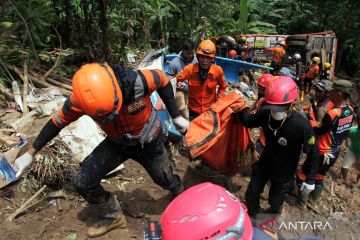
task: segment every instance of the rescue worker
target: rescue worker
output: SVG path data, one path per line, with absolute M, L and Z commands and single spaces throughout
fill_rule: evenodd
M 252 48 L 250 46 L 249 42 L 247 41 L 247 37 L 244 35 L 240 35 L 239 42 L 240 43 L 236 45 L 235 49 L 237 52 L 239 56 L 239 60 L 250 62 L 252 62 L 252 58 L 253 52 Z
M 312 64 L 310 64 L 309 68 L 305 75 L 304 84 L 304 90 L 305 94 L 308 94 L 310 91 L 312 87 L 313 82 L 318 76 L 319 72 L 319 68 L 320 58 L 316 56 L 312 58 Z
M 303 89 L 303 82 L 301 78 L 302 72 L 302 68 L 301 55 L 299 53 L 295 53 L 293 57 L 295 61 L 296 73 L 295 80 L 301 92 Z
M 334 105 L 333 104 L 330 100 L 330 93 L 332 82 L 328 80 L 321 80 L 314 86 L 315 92 L 315 97 L 312 101 L 312 107 L 310 110 L 310 114 L 316 122 L 321 122 L 324 116 L 328 111 L 332 109 Z
M 273 79 L 268 83 L 265 94 L 265 101 L 267 104 L 254 114 L 250 114 L 244 111 L 237 113 L 244 126 L 249 128 L 260 127 L 263 129 L 266 140 L 264 151 L 259 160 L 254 164 L 250 182 L 246 192 L 246 204 L 249 210 L 249 214 L 253 216 L 261 211 L 260 204 L 260 195 L 263 191 L 264 187 L 269 180 L 271 181 L 268 200 L 271 207 L 267 213 L 281 214 L 284 200 L 286 194 L 290 189 L 298 164 L 301 151 L 307 154 L 308 159 L 311 164 L 311 169 L 308 180 L 302 184 L 304 189 L 314 189 L 314 176 L 317 170 L 319 155 L 318 148 L 315 141 L 315 136 L 313 130 L 307 120 L 300 113 L 293 110 L 293 104 L 299 97 L 298 89 L 294 81 L 290 77 L 280 76 Z
M 265 94 L 266 88 L 269 82 L 273 77 L 273 75 L 266 73 L 268 74 L 263 74 L 258 80 L 257 85 L 258 83 L 258 100 L 255 106 L 255 108 L 252 112 L 254 113 L 258 111 L 263 105 L 266 105 L 265 100 Z M 255 144 L 255 150 L 257 158 L 259 158 L 263 152 L 264 151 L 265 143 L 265 137 L 264 132 L 260 127 L 260 135 Z
M 271 74 L 276 75 L 278 75 L 280 70 L 282 67 L 282 63 L 283 59 L 286 54 L 285 45 L 286 45 L 285 41 L 280 41 L 279 46 L 271 48 L 265 48 L 265 50 L 272 52 L 273 52 L 273 58 L 271 63 L 271 67 L 274 69 L 271 72 Z
M 224 73 L 221 67 L 212 63 L 216 53 L 216 48 L 214 43 L 210 40 L 203 40 L 199 45 L 196 51 L 196 55 L 199 63 L 187 65 L 176 77 L 178 82 L 182 82 L 188 79 L 189 87 L 189 117 L 190 121 L 209 109 L 211 104 L 224 94 L 227 86 L 225 79 Z
M 344 157 L 341 170 L 343 183 L 347 186 L 350 182 L 348 178 L 348 174 L 351 166 L 354 165 L 357 170 L 357 178 L 356 182 L 359 187 L 360 185 L 360 133 L 359 129 L 360 117 L 360 108 L 358 107 L 356 111 L 356 121 L 357 125 L 356 126 L 352 126 L 349 133 L 349 138 L 351 143 Z
M 321 80 L 324 79 L 330 80 L 330 74 L 331 64 L 327 62 L 325 63 L 324 64 L 324 69 L 321 74 L 320 77 Z
M 65 127 L 83 115 L 88 115 L 100 126 L 107 136 L 80 165 L 80 167 L 73 180 L 75 190 L 96 210 L 103 220 L 90 227 L 87 233 L 90 237 L 100 236 L 115 228 L 126 226 L 126 220 L 119 203 L 115 195 L 105 190 L 100 184 L 101 180 L 112 170 L 130 158 L 141 164 L 157 184 L 177 195 L 183 191 L 183 186 L 180 177 L 174 173 L 163 144 L 160 120 L 151 104 L 150 96 L 153 91 L 157 90 L 164 102 L 175 124 L 181 132 L 187 130 L 189 122 L 181 116 L 176 106 L 172 88 L 167 76 L 159 70 L 145 70 L 137 71 L 117 65 L 108 66 L 104 64 L 92 63 L 83 66 L 74 74 L 72 81 L 73 91 L 60 110 L 53 115 L 51 119 L 47 122 L 28 151 L 15 160 L 14 167 L 17 172 L 16 176 L 20 176 L 24 170 L 33 162 L 34 155 L 61 131 Z
M 324 185 L 323 179 L 328 171 L 335 163 L 339 156 L 341 149 L 341 145 L 348 136 L 353 120 L 353 111 L 352 107 L 348 105 L 347 100 L 350 96 L 350 90 L 352 86 L 352 83 L 346 80 L 338 80 L 332 85 L 330 93 L 330 99 L 333 103 L 334 107 L 326 113 L 321 122 L 321 123 L 314 126 L 314 131 L 317 137 L 317 141 L 320 153 L 320 158 L 319 169 L 315 176 L 315 191 L 299 191 L 299 202 L 300 206 L 305 207 L 310 196 L 314 202 L 320 198 Z M 313 179 L 312 168 L 312 163 L 307 159 L 297 173 L 297 183 L 300 185 L 307 180 L 311 171 L 311 179 Z
M 197 63 L 197 59 L 194 55 L 195 44 L 190 40 L 188 39 L 183 42 L 182 46 L 181 51 L 169 64 L 166 73 L 170 78 L 174 78 L 178 73 L 182 71 L 184 67 L 188 65 L 188 64 Z M 176 87 L 176 95 L 175 97 L 177 105 L 181 114 L 183 118 L 189 119 L 188 106 L 188 81 L 187 80 L 178 83 Z

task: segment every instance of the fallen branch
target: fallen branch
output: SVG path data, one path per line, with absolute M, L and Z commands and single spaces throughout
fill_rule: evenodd
M 5 88 L 1 83 L 0 86 L 0 93 L 4 96 L 5 96 L 6 99 L 11 101 L 15 101 L 14 97 L 13 96 L 9 91 L 7 88 Z
M 30 202 L 32 201 L 42 193 L 46 187 L 46 185 L 43 185 L 41 189 L 40 189 L 31 197 L 23 204 L 13 213 L 7 217 L 6 221 L 8 221 L 12 222 L 15 217 L 27 209 L 32 205 L 29 206 Z
M 49 76 L 49 77 L 62 83 L 66 84 L 70 86 L 72 85 L 72 80 L 65 77 L 64 77 L 52 72 Z M 39 67 L 35 67 L 36 71 L 39 71 L 40 73 L 44 73 L 47 71 L 44 69 Z
M 58 87 L 60 87 L 67 90 L 72 91 L 72 87 L 70 85 L 61 83 L 55 80 L 48 77 L 45 80 L 45 81 L 50 83 Z M 37 73 L 33 71 L 30 70 L 30 71 L 33 75 L 37 75 Z
M 60 52 L 54 64 L 51 69 L 50 69 L 44 74 L 43 79 L 46 79 L 50 74 L 58 65 L 59 64 L 62 50 L 62 41 L 60 36 L 58 32 L 54 26 L 53 28 L 55 31 L 59 39 Z
M 46 199 L 55 198 L 65 198 L 65 194 L 63 190 L 59 190 L 54 192 L 53 192 L 39 200 L 33 203 L 26 207 L 28 208 L 25 209 L 28 209 L 37 204 L 41 202 Z
M 45 88 L 55 86 L 44 81 L 38 79 L 38 77 L 33 76 L 29 74 L 29 76 L 28 74 L 29 80 L 33 81 L 39 87 L 43 87 Z M 13 71 L 19 75 L 19 77 L 23 77 L 21 73 L 17 67 L 9 64 L 6 64 L 7 68 Z M 71 91 L 68 90 L 61 87 L 57 86 L 62 93 L 66 96 L 70 96 L 71 92 Z
M 0 62 L 1 64 L 4 68 L 6 73 L 8 74 L 12 81 L 16 81 L 15 80 L 12 75 L 9 71 L 5 64 L 0 57 Z
M 323 215 L 320 211 L 313 207 L 311 203 L 308 203 L 307 205 L 307 209 L 308 208 L 314 212 L 315 213 L 321 216 L 323 216 Z

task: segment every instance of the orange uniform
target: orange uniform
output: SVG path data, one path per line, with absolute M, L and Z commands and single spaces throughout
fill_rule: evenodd
M 314 79 L 319 73 L 319 66 L 316 64 L 311 64 L 307 73 L 306 74 L 306 78 L 310 79 Z
M 348 106 L 343 108 L 334 108 L 328 111 L 327 113 L 331 120 L 332 124 L 329 129 L 325 134 L 317 134 L 317 140 L 320 153 L 322 155 L 332 152 L 336 157 L 340 153 L 341 145 L 347 136 L 352 124 L 353 118 L 353 111 L 352 107 Z M 325 124 L 323 120 L 319 128 L 323 127 L 325 126 L 321 126 Z M 317 133 L 317 131 L 314 132 Z
M 150 96 L 153 91 L 163 88 L 169 84 L 169 79 L 161 70 L 147 70 L 137 71 L 127 70 L 134 80 L 132 81 L 126 78 L 122 79 L 118 77 L 118 81 L 123 93 L 123 104 L 118 115 L 111 121 L 104 123 L 100 117 L 92 117 L 109 137 L 122 140 L 125 134 L 129 134 L 137 137 L 150 117 L 153 108 L 150 100 Z M 78 100 L 73 93 L 72 93 L 65 103 L 62 109 L 61 109 L 52 116 L 53 123 L 60 129 L 75 121 L 85 113 L 78 104 Z M 155 124 L 154 126 L 161 128 L 159 124 Z
M 275 53 L 273 55 L 273 61 L 279 61 L 281 62 L 286 53 L 285 49 L 282 47 L 277 47 L 273 48 L 268 48 L 268 51 Z
M 189 110 L 194 112 L 200 114 L 206 111 L 210 108 L 210 105 L 214 103 L 218 97 L 224 95 L 227 85 L 224 74 L 222 68 L 214 64 L 211 64 L 206 79 L 202 82 L 200 79 L 200 73 L 199 64 L 190 64 L 183 69 L 176 77 L 178 81 L 183 81 L 188 80 L 189 86 L 189 102 L 188 106 Z M 218 93 L 217 90 L 217 86 L 219 86 Z

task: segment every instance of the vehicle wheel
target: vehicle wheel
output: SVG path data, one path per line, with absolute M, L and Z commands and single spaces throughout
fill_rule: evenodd
M 306 41 L 308 40 L 308 36 L 304 35 L 290 35 L 292 36 L 288 36 L 286 39 L 286 42 L 295 41 Z
M 307 63 L 310 64 L 312 63 L 312 58 L 316 56 L 321 58 L 321 54 L 319 50 L 311 50 L 307 52 L 306 57 Z

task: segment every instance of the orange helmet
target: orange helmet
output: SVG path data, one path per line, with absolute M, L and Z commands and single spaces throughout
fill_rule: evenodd
M 216 47 L 214 43 L 210 40 L 203 40 L 199 45 L 196 51 L 196 54 L 199 55 L 203 55 L 214 58 L 216 53 Z
M 116 116 L 117 116 L 122 104 L 122 95 L 120 87 L 116 80 L 115 74 L 109 66 L 96 63 L 91 63 L 83 66 L 77 71 L 73 77 L 72 82 L 73 92 L 78 101 L 80 108 L 88 115 L 94 117 L 100 117 L 103 122 L 111 121 Z
M 230 58 L 232 58 L 236 56 L 237 54 L 236 50 L 230 50 L 228 55 L 229 55 Z

